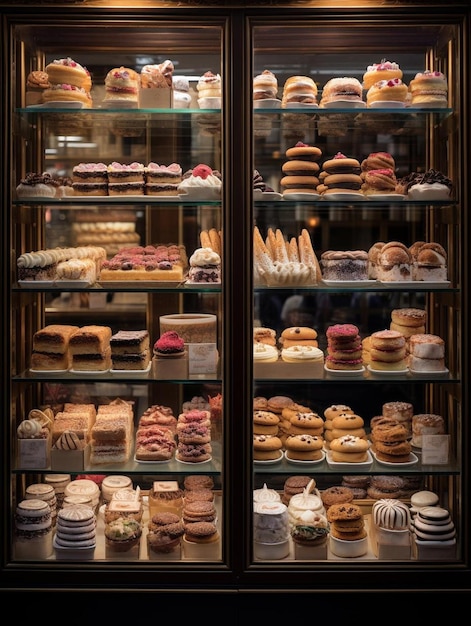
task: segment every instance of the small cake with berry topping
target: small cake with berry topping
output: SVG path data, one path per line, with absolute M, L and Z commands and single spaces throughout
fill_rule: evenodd
M 154 356 L 160 358 L 182 358 L 185 354 L 185 348 L 184 341 L 176 331 L 165 331 L 154 344 L 153 351 Z
M 403 77 L 403 73 L 399 66 L 396 62 L 391 62 L 384 59 L 379 63 L 374 63 L 368 66 L 363 76 L 363 89 L 368 90 L 376 83 L 383 80 L 402 79 Z
M 367 106 L 370 107 L 387 106 L 388 104 L 391 106 L 405 106 L 408 93 L 408 86 L 399 78 L 392 78 L 388 80 L 380 80 L 372 85 L 368 90 L 366 96 Z
M 145 169 L 146 183 L 145 191 L 146 195 L 161 196 L 178 196 L 178 186 L 182 180 L 182 169 L 179 164 L 173 163 L 167 166 L 158 164 L 154 162 L 150 162 Z
M 178 192 L 182 195 L 184 200 L 186 194 L 189 200 L 217 200 L 221 198 L 222 182 L 220 174 L 207 165 L 203 164 L 199 164 L 194 168 L 184 173 L 182 182 L 178 186 Z
M 181 282 L 188 263 L 184 245 L 171 244 L 163 245 L 150 245 L 143 247 L 139 246 L 120 249 L 112 258 L 103 262 L 100 272 L 100 281 L 164 281 Z
M 426 70 L 423 72 L 417 73 L 414 78 L 410 83 L 409 88 L 411 95 L 411 103 L 413 107 L 420 107 L 429 106 L 441 108 L 447 106 L 447 80 L 444 74 L 439 71 L 434 71 Z

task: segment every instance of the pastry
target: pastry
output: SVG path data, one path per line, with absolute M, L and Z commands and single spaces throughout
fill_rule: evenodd
M 222 83 L 220 74 L 215 74 L 211 71 L 207 71 L 198 80 L 196 87 L 198 94 L 198 104 L 200 108 L 220 108 L 222 95 Z M 211 100 L 208 102 L 207 98 L 216 98 L 216 101 Z
M 321 491 L 321 498 L 327 512 L 331 506 L 335 504 L 344 504 L 349 503 L 353 501 L 354 495 L 353 491 L 349 487 L 341 486 L 333 486 L 325 489 Z
M 278 82 L 274 73 L 269 70 L 265 69 L 258 75 L 253 78 L 253 100 L 256 101 L 268 99 L 276 99 L 278 91 Z
M 99 279 L 103 281 L 132 281 L 137 280 L 154 281 L 174 281 L 181 282 L 187 265 L 186 253 L 183 245 L 171 244 L 160 244 L 155 246 L 151 245 L 121 248 L 112 258 L 104 261 L 101 267 Z
M 286 452 L 286 458 L 293 460 L 312 461 L 322 460 L 323 456 L 323 438 L 320 436 L 315 436 L 307 434 L 296 434 L 292 435 L 288 435 L 285 440 L 284 445 Z
M 414 78 L 410 81 L 409 88 L 411 95 L 411 105 L 414 107 L 428 106 L 447 107 L 447 97 L 448 89 L 446 76 L 440 71 L 425 70 L 416 74 Z
M 90 92 L 92 84 L 90 73 L 87 68 L 83 66 L 69 57 L 56 59 L 47 64 L 45 70 L 51 85 L 58 85 L 63 83 L 80 88 L 83 88 L 86 92 Z
M 324 353 L 317 347 L 306 345 L 294 345 L 281 349 L 281 360 L 287 363 L 308 363 L 317 362 L 324 363 Z
M 185 354 L 185 345 L 184 341 L 176 331 L 166 331 L 155 341 L 153 348 L 153 355 L 158 358 L 182 358 Z
M 446 371 L 445 364 L 445 341 L 440 337 L 436 335 L 424 333 L 418 333 L 410 336 L 409 341 L 409 366 L 411 370 L 419 372 L 425 372 L 430 371 L 435 372 Z
M 374 84 L 381 80 L 401 79 L 402 81 L 403 73 L 399 66 L 396 62 L 391 62 L 384 59 L 379 63 L 374 63 L 368 66 L 363 75 L 363 88 L 368 91 Z
M 330 533 L 334 538 L 346 541 L 353 541 L 363 539 L 367 536 L 364 520 L 361 508 L 353 502 L 348 503 L 332 504 L 327 511 L 327 518 L 330 525 Z
M 174 66 L 173 62 L 169 60 L 166 60 L 159 64 L 147 64 L 142 67 L 140 74 L 140 86 L 144 89 L 150 89 L 163 88 L 168 89 L 173 87 L 173 76 Z
M 275 435 L 253 435 L 253 456 L 255 461 L 264 461 L 281 459 L 282 455 L 282 441 Z
M 183 535 L 185 531 L 184 525 L 179 516 L 174 513 L 168 512 L 161 512 L 152 516 L 148 523 L 148 528 L 147 541 L 149 550 L 159 554 L 167 554 L 172 552 L 180 546 Z
M 318 174 L 320 168 L 318 162 L 322 154 L 321 150 L 316 146 L 310 146 L 301 142 L 297 142 L 294 146 L 286 150 L 286 156 L 288 160 L 282 164 L 283 178 L 279 181 L 283 195 L 297 193 L 306 193 L 317 194 L 316 189 L 319 183 Z
M 412 280 L 412 258 L 408 248 L 401 242 L 393 241 L 385 244 L 381 247 L 378 253 L 376 267 L 377 278 L 382 281 L 387 282 L 399 282 Z
M 280 421 L 279 416 L 274 413 L 270 411 L 262 410 L 256 410 L 253 414 L 253 430 L 254 434 L 277 435 L 278 433 L 278 425 Z
M 110 339 L 112 368 L 119 370 L 146 370 L 150 363 L 150 355 L 149 334 L 147 330 L 127 331 L 120 330 L 112 335 Z
M 188 78 L 184 76 L 173 76 L 172 82 L 173 84 L 173 108 L 178 109 L 185 109 L 190 108 L 192 97 L 190 93 L 190 87 Z
M 358 327 L 352 324 L 336 324 L 328 327 L 326 331 L 327 343 L 326 367 L 333 370 L 360 370 L 363 366 L 361 351 L 361 339 Z
M 362 191 L 365 195 L 370 196 L 389 194 L 396 194 L 397 179 L 393 170 L 394 169 L 386 168 L 384 169 L 373 169 L 363 172 L 361 176 L 363 180 Z
M 270 502 L 281 502 L 281 496 L 276 490 L 268 488 L 265 482 L 263 487 L 258 489 L 253 490 L 253 503 Z
M 412 438 L 411 442 L 414 447 L 418 448 L 422 448 L 423 443 L 422 438 L 423 435 L 436 435 L 445 434 L 445 422 L 443 416 L 436 414 L 421 414 L 423 413 L 413 415 L 412 420 Z
M 405 106 L 408 93 L 408 88 L 406 84 L 404 84 L 400 78 L 393 78 L 386 80 L 380 80 L 371 85 L 367 92 L 366 97 L 367 106 L 369 107 L 376 106 L 376 103 L 381 102 L 385 103 L 385 107 L 390 102 L 401 103 Z
M 127 67 L 122 66 L 111 69 L 106 75 L 104 81 L 105 87 L 105 92 L 104 103 L 111 103 L 115 101 L 123 101 L 129 103 L 130 106 L 137 106 L 140 83 L 140 76 L 136 71 Z
M 294 104 L 297 105 L 299 104 L 312 106 L 317 104 L 317 95 L 318 91 L 317 86 L 313 79 L 307 76 L 291 76 L 286 81 L 283 88 L 282 103 L 282 108 L 288 108 Z
M 96 518 L 93 509 L 86 505 L 75 504 L 58 510 L 54 545 L 56 551 L 61 549 L 76 550 L 80 550 L 86 548 L 93 549 L 96 544 Z
M 409 199 L 421 201 L 445 201 L 450 199 L 453 191 L 453 183 L 451 179 L 438 170 L 432 168 L 421 173 L 417 172 L 413 172 L 399 179 L 398 179 L 396 191 L 401 194 L 407 195 Z
M 366 440 L 360 437 L 349 435 L 344 435 L 344 436 L 334 439 L 330 443 L 330 452 L 332 461 L 342 463 L 365 463 L 368 459 L 368 451 L 369 445 Z
M 320 103 L 321 108 L 332 102 L 345 102 L 345 106 L 351 106 L 351 103 L 359 103 L 363 102 L 362 97 L 362 86 L 358 79 L 351 77 L 336 77 L 327 81 L 322 91 L 322 97 Z
M 20 180 L 20 182 L 16 188 L 16 194 L 19 199 L 46 198 L 53 198 L 56 194 L 56 187 L 51 176 L 45 173 L 44 174 L 28 173 L 25 177 Z
M 42 103 L 42 95 L 45 89 L 48 89 L 51 85 L 47 72 L 40 70 L 32 70 L 27 77 L 26 84 L 25 105 L 28 106 Z
M 443 247 L 438 243 L 434 242 L 421 242 L 417 246 L 409 248 L 412 256 L 412 276 L 413 280 L 434 281 L 438 282 L 446 281 L 448 277 L 447 258 L 447 253 Z
M 287 348 L 293 346 L 305 346 L 318 347 L 318 339 L 317 341 L 318 334 L 315 329 L 308 327 L 289 327 L 282 331 L 279 341 L 283 348 Z
M 339 151 L 333 158 L 324 161 L 319 177 L 319 184 L 316 190 L 322 195 L 337 193 L 349 192 L 361 193 L 362 181 L 360 174 L 361 170 L 360 162 L 354 158 L 347 157 Z
M 221 284 L 221 259 L 218 253 L 208 246 L 201 248 L 197 248 L 190 257 L 189 262 L 188 278 L 186 282 L 189 284 Z
M 222 190 L 222 181 L 220 175 L 214 170 L 206 164 L 200 164 L 192 169 L 185 172 L 182 181 L 178 186 L 178 190 L 179 194 L 190 194 L 196 190 L 206 192 L 209 199 L 215 199 L 219 198 Z
M 142 524 L 135 519 L 127 517 L 122 517 L 105 524 L 104 532 L 106 547 L 118 552 L 125 552 L 138 545 L 142 534 Z
M 362 250 L 346 251 L 335 251 L 329 250 L 322 253 L 320 262 L 321 262 L 322 275 L 324 280 L 345 281 L 368 280 L 368 253 Z
M 180 165 L 176 163 L 172 163 L 167 166 L 158 164 L 154 162 L 149 162 L 145 169 L 145 182 L 146 180 L 145 191 L 146 195 L 161 196 L 178 196 L 178 186 L 182 180 L 182 169 Z
M 52 84 L 48 89 L 44 90 L 42 97 L 43 103 L 47 105 L 48 103 L 60 101 L 73 102 L 80 101 L 83 107 L 88 108 L 92 108 L 92 99 L 89 91 L 81 87 L 66 83 L 60 83 L 58 84 Z
M 391 330 L 385 330 L 383 331 L 377 331 L 371 335 L 371 347 L 370 351 L 371 361 L 369 365 L 370 370 L 403 370 L 407 368 L 406 355 L 406 342 L 405 338 L 399 331 Z

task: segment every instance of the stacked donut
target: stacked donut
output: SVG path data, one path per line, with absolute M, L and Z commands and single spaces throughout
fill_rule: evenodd
M 88 108 L 92 107 L 92 100 L 91 93 L 92 83 L 90 74 L 87 68 L 81 65 L 69 57 L 51 61 L 45 68 L 46 73 L 50 84 L 49 88 L 43 91 L 42 97 L 44 103 L 55 101 L 80 101 L 84 107 Z
M 411 450 L 411 445 L 408 439 L 409 433 L 407 428 L 402 424 L 396 420 L 384 419 L 379 419 L 374 424 L 371 431 L 371 439 L 374 452 L 378 460 L 394 463 L 403 463 L 409 461 Z
M 406 342 L 405 338 L 399 331 L 391 330 L 384 330 L 372 333 L 371 338 L 370 350 L 371 360 L 369 364 L 370 370 L 377 371 L 396 371 L 407 369 L 406 353 Z
M 318 162 L 322 155 L 321 149 L 316 146 L 310 146 L 299 141 L 295 146 L 287 149 L 285 154 L 288 160 L 282 165 L 282 171 L 284 175 L 280 182 L 283 195 L 297 193 L 307 193 L 317 195 L 316 189 L 319 184 L 318 174 L 320 169 Z
M 307 76 L 291 76 L 286 81 L 283 88 L 282 103 L 282 108 L 288 108 L 294 104 L 297 105 L 301 104 L 313 106 L 317 104 L 317 95 L 318 91 L 317 86 L 313 79 Z
M 327 328 L 326 332 L 327 342 L 326 368 L 333 370 L 361 370 L 363 366 L 362 355 L 362 341 L 360 336 L 358 327 L 352 324 L 336 324 Z
M 411 336 L 417 334 L 424 334 L 427 317 L 427 314 L 425 310 L 416 308 L 400 308 L 391 310 L 391 317 L 390 330 L 399 332 L 406 338 L 406 348 L 409 353 L 409 341 Z
M 334 193 L 355 193 L 362 194 L 361 187 L 362 189 L 361 167 L 358 159 L 347 157 L 339 151 L 332 159 L 329 159 L 324 162 L 319 177 L 320 184 L 317 187 L 317 192 L 324 196 Z

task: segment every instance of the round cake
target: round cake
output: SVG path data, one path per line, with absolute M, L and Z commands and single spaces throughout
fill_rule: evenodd
M 406 504 L 399 500 L 390 498 L 377 500 L 373 503 L 372 512 L 373 521 L 376 526 L 384 529 L 393 530 L 402 530 L 410 527 L 411 520 L 409 508 Z

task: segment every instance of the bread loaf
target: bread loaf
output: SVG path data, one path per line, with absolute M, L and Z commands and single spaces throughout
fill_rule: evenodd
M 67 325 L 49 325 L 37 331 L 33 336 L 33 350 L 36 352 L 41 352 L 51 354 L 65 354 L 69 346 L 69 341 L 72 334 L 79 330 L 79 326 Z

